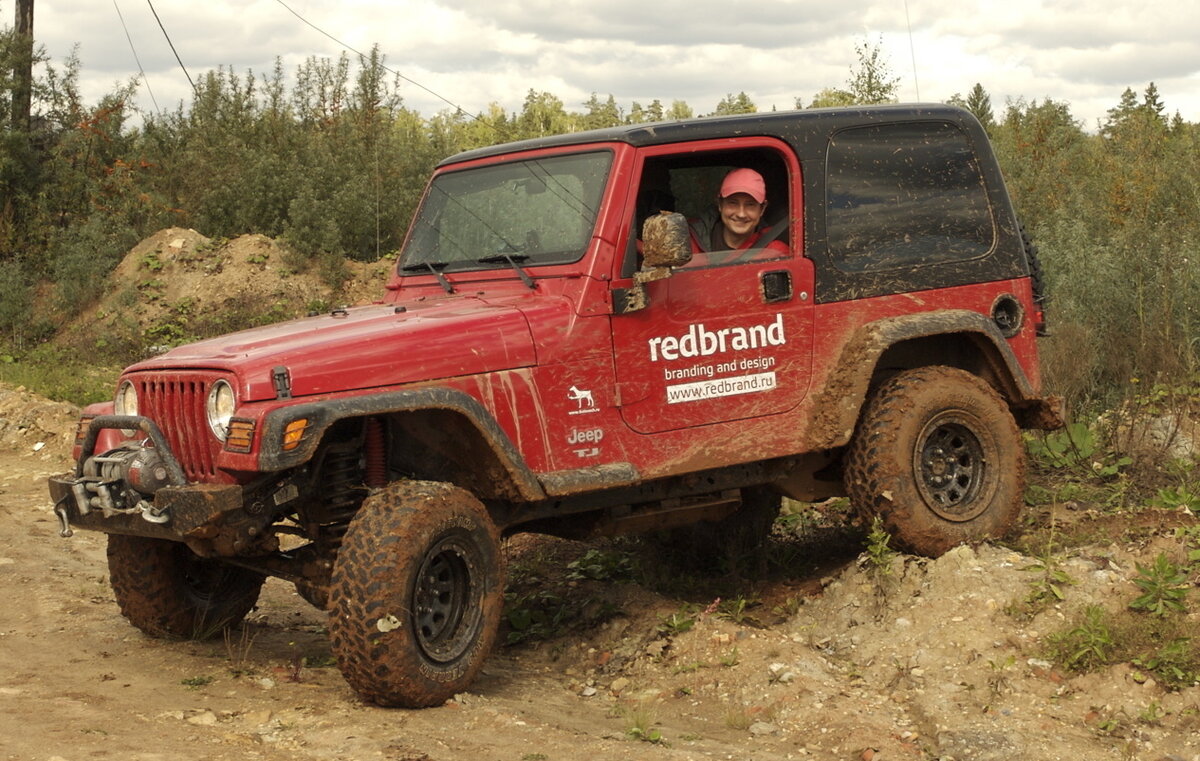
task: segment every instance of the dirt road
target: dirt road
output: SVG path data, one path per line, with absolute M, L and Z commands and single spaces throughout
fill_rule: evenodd
M 1063 675 L 1041 657 L 1042 643 L 1080 604 L 1126 597 L 1137 548 L 1113 547 L 1073 555 L 1063 565 L 1074 581 L 1066 601 L 1022 622 L 1004 610 L 1030 590 L 1029 559 L 1000 547 L 960 548 L 935 561 L 898 557 L 886 588 L 852 561 L 818 579 L 784 581 L 760 592 L 774 600 L 774 623 L 693 609 L 630 584 L 579 585 L 576 593 L 600 596 L 619 613 L 591 631 L 498 650 L 471 691 L 440 708 L 412 711 L 376 709 L 357 701 L 330 660 L 322 614 L 301 600 L 290 586 L 271 580 L 245 627 L 211 643 L 150 640 L 121 619 L 107 584 L 103 536 L 82 532 L 62 540 L 45 494 L 44 477 L 69 467 L 60 454 L 25 446 L 0 453 L 0 584 L 7 593 L 0 609 L 0 761 L 323 759 L 417 761 L 539 761 L 643 759 L 1005 759 L 1101 759 L 1200 760 L 1200 687 L 1170 693 L 1125 665 L 1087 676 Z

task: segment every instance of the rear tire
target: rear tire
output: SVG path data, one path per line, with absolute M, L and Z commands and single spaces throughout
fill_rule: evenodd
M 471 685 L 495 641 L 503 610 L 503 562 L 499 533 L 483 505 L 468 492 L 442 482 L 410 481 L 395 483 L 367 498 L 350 524 L 333 569 L 329 626 L 332 650 L 347 681 L 363 700 L 383 706 L 417 708 L 439 705 Z
M 1024 452 L 1016 423 L 1004 400 L 987 382 L 960 369 L 933 366 L 902 372 L 881 385 L 868 404 L 847 454 L 845 485 L 854 507 L 867 519 L 878 515 L 901 548 L 934 557 L 959 544 L 1001 537 L 1014 525 L 1022 505 L 1025 480 Z
M 206 639 L 240 623 L 255 605 L 265 578 L 251 571 L 197 556 L 185 544 L 161 539 L 109 534 L 107 552 L 111 584 L 121 612 L 135 627 L 152 636 Z

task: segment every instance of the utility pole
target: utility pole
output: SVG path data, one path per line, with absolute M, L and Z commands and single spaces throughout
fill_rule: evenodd
M 14 129 L 28 131 L 30 127 L 32 86 L 32 74 L 34 39 L 33 30 L 34 0 L 16 0 L 15 9 L 15 42 L 19 46 L 13 71 L 14 83 L 11 122 Z

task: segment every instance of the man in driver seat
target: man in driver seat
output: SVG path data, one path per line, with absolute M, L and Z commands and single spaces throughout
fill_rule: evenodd
M 787 219 L 776 228 L 766 229 L 761 224 L 767 206 L 766 185 L 760 173 L 748 167 L 731 170 L 724 178 L 717 199 L 715 213 L 707 213 L 698 219 L 689 220 L 690 237 L 693 253 L 734 250 L 765 249 L 782 254 L 787 254 L 787 245 L 777 238 Z

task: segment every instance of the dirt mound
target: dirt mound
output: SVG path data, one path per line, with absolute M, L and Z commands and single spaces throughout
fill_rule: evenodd
M 13 387 L 0 383 L 0 447 L 28 454 L 39 453 L 49 456 L 68 456 L 79 414 L 79 408 L 71 404 L 50 401 L 29 392 L 23 387 Z
M 103 341 L 137 340 L 148 345 L 135 349 L 153 350 L 199 333 L 210 334 L 229 332 L 255 324 L 286 319 L 339 305 L 365 304 L 381 297 L 391 262 L 386 260 L 370 263 L 346 262 L 350 277 L 336 289 L 329 286 L 314 267 L 300 272 L 284 246 L 263 235 L 246 235 L 230 240 L 208 238 L 192 229 L 168 228 L 149 236 L 131 249 L 111 276 L 109 292 L 98 304 L 67 323 L 58 340 L 79 347 Z

